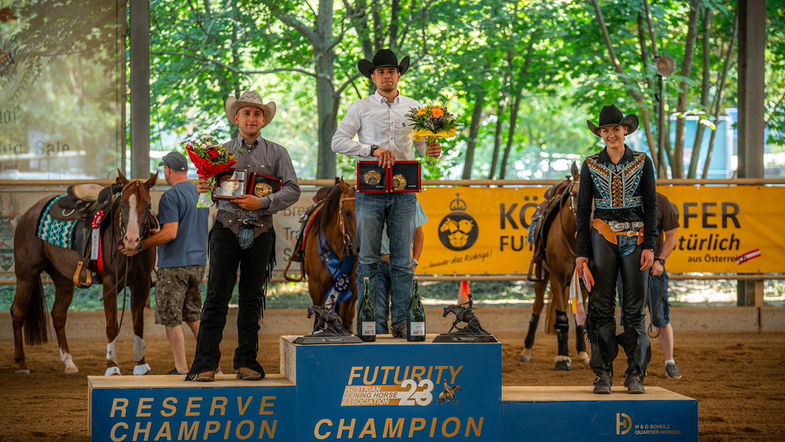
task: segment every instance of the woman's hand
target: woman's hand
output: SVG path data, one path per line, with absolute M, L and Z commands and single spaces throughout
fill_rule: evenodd
M 654 254 L 652 249 L 644 249 L 641 255 L 641 265 L 640 270 L 645 271 L 651 268 L 654 261 Z

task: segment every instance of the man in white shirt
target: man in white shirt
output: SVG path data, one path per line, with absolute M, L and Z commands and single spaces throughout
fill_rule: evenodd
M 421 107 L 417 101 L 401 95 L 398 89 L 398 82 L 409 66 L 409 57 L 404 57 L 400 64 L 392 50 L 380 49 L 371 61 L 364 59 L 358 62 L 359 71 L 374 82 L 377 90 L 374 94 L 351 104 L 332 141 L 332 151 L 358 157 L 362 161 L 378 161 L 381 167 L 391 167 L 397 160 L 414 160 L 413 144 L 422 156 L 440 157 L 441 147 L 437 141 L 426 146 L 425 141 L 413 142 L 408 135 L 411 130 L 411 122 L 404 115 L 412 109 Z M 355 206 L 360 242 L 360 260 L 358 270 L 359 293 L 364 293 L 363 281 L 365 276 L 369 278 L 375 299 L 385 296 L 381 263 L 381 243 L 382 231 L 386 224 L 390 241 L 390 259 L 392 315 L 391 321 L 393 336 L 405 338 L 406 310 L 413 292 L 412 238 L 415 232 L 416 198 L 413 193 L 400 193 L 380 194 L 358 193 Z M 359 140 L 353 139 L 356 134 Z

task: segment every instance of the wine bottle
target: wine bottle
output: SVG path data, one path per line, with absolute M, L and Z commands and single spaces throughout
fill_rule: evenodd
M 358 314 L 357 335 L 360 339 L 366 342 L 374 342 L 376 339 L 376 320 L 375 297 L 371 294 L 369 277 L 364 277 L 364 291 L 360 309 Z
M 425 319 L 426 321 L 424 309 L 419 296 L 418 282 L 415 278 L 414 285 L 414 292 L 407 312 L 406 331 L 407 341 L 424 341 L 426 332 Z

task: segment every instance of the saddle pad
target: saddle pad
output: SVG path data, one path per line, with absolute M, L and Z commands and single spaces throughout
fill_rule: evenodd
M 68 249 L 72 248 L 77 221 L 58 221 L 51 216 L 51 210 L 58 200 L 67 195 L 60 195 L 49 202 L 45 207 L 41 218 L 37 227 L 37 236 L 43 240 L 56 246 Z

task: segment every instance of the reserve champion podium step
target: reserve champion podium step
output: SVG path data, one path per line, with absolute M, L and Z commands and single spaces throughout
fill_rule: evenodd
M 95 441 L 248 440 L 307 441 L 315 440 L 508 441 L 536 440 L 698 440 L 698 409 L 696 400 L 656 387 L 648 387 L 645 395 L 628 395 L 616 386 L 612 395 L 592 395 L 590 387 L 501 386 L 502 349 L 500 343 L 432 343 L 433 335 L 429 335 L 425 342 L 413 343 L 383 335 L 376 342 L 358 344 L 294 345 L 294 336 L 280 337 L 280 375 L 271 375 L 259 382 L 234 380 L 234 375 L 218 376 L 213 383 L 185 382 L 182 376 L 88 376 L 89 432 Z

